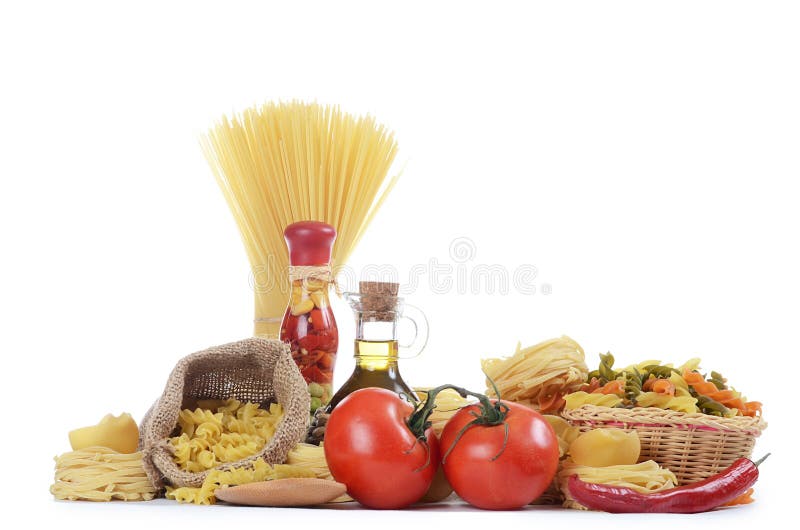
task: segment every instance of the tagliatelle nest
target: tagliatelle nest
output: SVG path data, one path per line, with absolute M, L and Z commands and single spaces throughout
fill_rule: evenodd
M 525 348 L 518 345 L 515 353 L 511 357 L 482 359 L 481 363 L 483 370 L 487 377 L 487 396 L 497 396 L 489 379 L 494 382 L 502 399 L 519 403 L 545 413 L 558 412 L 564 405 L 563 396 L 578 389 L 587 380 L 588 372 L 584 352 L 579 344 L 566 335 Z

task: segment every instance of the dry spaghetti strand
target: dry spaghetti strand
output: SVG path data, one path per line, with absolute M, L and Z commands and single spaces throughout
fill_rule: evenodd
M 203 149 L 240 231 L 255 279 L 255 307 L 256 335 L 277 335 L 278 323 L 284 311 L 288 294 L 285 277 L 288 256 L 283 237 L 283 228 L 292 223 L 305 220 L 322 221 L 333 225 L 338 232 L 332 260 L 340 266 L 345 263 L 397 179 L 387 178 L 398 149 L 393 133 L 370 116 L 357 117 L 341 111 L 339 107 L 294 101 L 277 103 L 272 102 L 248 109 L 232 118 L 223 117 L 201 141 Z

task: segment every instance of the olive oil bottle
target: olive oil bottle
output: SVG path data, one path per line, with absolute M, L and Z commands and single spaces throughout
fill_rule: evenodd
M 410 386 L 401 377 L 398 365 L 399 353 L 402 349 L 405 357 L 419 355 L 427 341 L 427 321 L 421 311 L 413 306 L 405 305 L 403 299 L 397 297 L 399 284 L 383 282 L 360 282 L 359 293 L 347 293 L 346 298 L 354 312 L 356 325 L 355 354 L 356 366 L 351 376 L 337 391 L 332 398 L 325 412 L 329 412 L 345 397 L 356 390 L 369 387 L 384 388 L 405 396 L 411 401 L 417 401 L 417 397 Z M 407 347 L 398 345 L 397 329 L 399 321 L 404 318 L 412 321 L 417 332 L 412 344 Z M 409 313 L 416 313 L 413 318 Z

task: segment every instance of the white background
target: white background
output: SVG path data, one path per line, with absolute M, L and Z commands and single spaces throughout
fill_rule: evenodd
M 4 2 L 0 8 L 0 299 L 5 411 L 2 434 L 4 518 L 23 516 L 68 527 L 113 525 L 139 528 L 150 521 L 183 528 L 205 522 L 303 527 L 314 524 L 399 525 L 442 524 L 537 528 L 616 524 L 751 527 L 790 514 L 797 471 L 794 426 L 800 258 L 797 252 L 800 97 L 800 19 L 795 2 L 645 2 L 459 3 L 140 2 Z M 518 340 L 527 345 L 565 332 L 584 345 L 590 365 L 608 349 L 624 364 L 648 358 L 679 362 L 700 354 L 706 368 L 720 370 L 751 399 L 763 400 L 769 426 L 755 453 L 774 452 L 763 468 L 755 506 L 691 517 L 617 517 L 561 511 L 483 512 L 462 507 L 386 513 L 364 511 L 211 509 L 162 502 L 136 505 L 53 502 L 48 492 L 54 455 L 68 450 L 67 430 L 96 422 L 106 412 L 131 411 L 138 419 L 158 395 L 176 359 L 201 348 L 249 336 L 253 316 L 248 265 L 234 224 L 198 146 L 198 137 L 220 116 L 266 100 L 293 98 L 340 104 L 351 113 L 371 112 L 397 132 L 405 174 L 350 262 L 358 270 L 366 264 L 393 264 L 402 275 L 432 259 L 451 266 L 450 242 L 463 236 L 474 242 L 475 256 L 463 265 L 536 266 L 536 293 L 436 292 L 424 281 L 407 299 L 425 310 L 431 321 L 430 344 L 421 358 L 401 364 L 406 380 L 415 385 L 455 382 L 481 390 L 480 357 L 509 354 Z M 340 384 L 351 370 L 349 309 L 337 306 L 343 342 L 337 380 Z

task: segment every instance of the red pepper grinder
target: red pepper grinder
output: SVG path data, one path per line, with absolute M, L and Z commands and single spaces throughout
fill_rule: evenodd
M 333 374 L 338 346 L 338 331 L 329 300 L 329 289 L 333 276 L 330 264 L 333 244 L 336 237 L 336 230 L 330 224 L 314 221 L 302 221 L 288 225 L 283 233 L 289 252 L 289 280 L 291 284 L 290 301 L 282 321 L 280 334 L 281 340 L 290 345 L 293 358 L 306 381 L 311 397 L 311 412 L 328 403 L 332 395 Z

